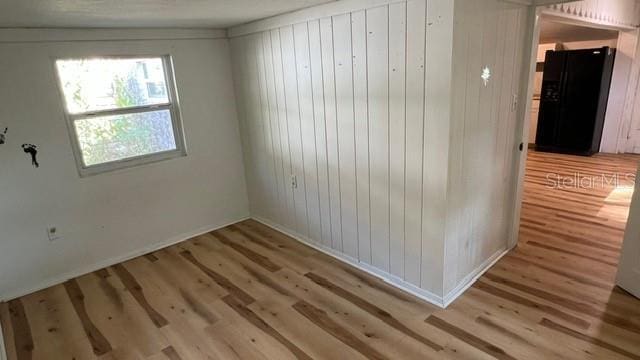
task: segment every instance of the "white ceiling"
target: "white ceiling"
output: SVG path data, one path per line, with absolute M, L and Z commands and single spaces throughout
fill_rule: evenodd
M 80 27 L 84 28 L 115 27 L 191 27 L 225 28 L 284 13 L 336 0 L 0 0 L 0 27 L 60 27 L 69 28 Z
M 543 17 L 540 21 L 540 43 L 549 43 L 568 42 L 579 41 L 616 39 L 618 36 L 618 32 L 613 30 L 601 29 L 583 26 L 572 25 L 548 20 Z

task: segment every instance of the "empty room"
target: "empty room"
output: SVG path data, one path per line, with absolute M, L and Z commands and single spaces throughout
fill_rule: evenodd
M 640 192 L 637 177 L 640 154 L 640 0 L 233 0 L 168 1 L 4 0 L 0 10 L 0 360 L 83 359 L 640 359 Z

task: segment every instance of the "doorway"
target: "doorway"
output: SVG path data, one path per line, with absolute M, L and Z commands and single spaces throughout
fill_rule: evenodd
M 528 142 L 530 149 L 535 146 L 538 133 L 538 119 L 540 115 L 541 98 L 543 90 L 543 81 L 546 71 L 546 97 L 554 96 L 550 91 L 566 92 L 560 97 L 567 98 L 567 92 L 576 92 L 593 87 L 593 91 L 598 91 L 597 87 L 601 86 L 601 94 L 604 104 L 602 120 L 605 125 L 600 125 L 598 131 L 602 133 L 598 142 L 605 142 L 605 146 L 616 139 L 608 139 L 617 136 L 610 128 L 615 126 L 619 116 L 621 102 L 616 99 L 622 92 L 618 88 L 626 88 L 627 82 L 625 78 L 617 75 L 629 72 L 628 62 L 626 58 L 617 59 L 618 40 L 620 36 L 619 31 L 566 23 L 559 19 L 542 15 L 539 20 L 540 33 L 536 56 L 536 69 L 533 85 L 533 94 Z M 552 89 L 556 84 L 550 71 L 558 71 L 559 62 L 568 56 L 574 57 L 573 63 L 564 65 L 576 72 L 581 69 L 575 69 L 580 66 L 584 67 L 591 64 L 605 68 L 598 73 L 591 68 L 582 70 L 595 75 L 583 74 L 576 74 L 573 84 L 568 84 Z M 572 131 L 580 130 L 580 118 L 574 123 L 564 127 L 569 131 L 568 137 L 578 137 L 572 135 Z M 602 84 L 602 75 L 613 75 L 615 69 L 617 77 L 606 79 L 608 83 Z M 584 105 L 579 109 L 572 109 L 576 113 L 582 110 L 590 111 Z M 602 64 L 608 57 L 610 64 Z M 607 102 L 611 94 L 611 107 Z M 608 112 L 613 112 L 612 116 L 606 116 Z M 610 131 L 603 132 L 605 126 Z M 595 118 L 594 114 L 586 114 Z M 569 113 L 563 117 L 571 117 Z M 557 123 L 557 118 L 551 121 Z M 586 85 L 579 89 L 579 85 Z M 603 52 L 609 51 L 610 55 Z M 577 95 L 582 96 L 583 92 Z
M 616 286 L 616 281 L 640 156 L 634 147 L 633 117 L 628 114 L 635 106 L 629 107 L 629 91 L 634 91 L 634 58 L 638 44 L 637 30 L 622 27 L 604 26 L 550 15 L 539 10 L 532 60 L 535 75 L 530 78 L 531 106 L 525 123 L 528 127 L 524 143 L 529 145 L 523 156 L 521 198 L 515 255 L 525 264 L 541 271 L 537 276 L 553 276 L 557 282 L 550 288 L 543 290 L 578 301 L 582 298 L 602 304 L 604 311 L 611 302 L 627 303 L 637 307 L 640 302 Z M 617 52 L 612 68 L 611 83 L 606 89 L 607 93 L 599 136 L 592 151 L 577 156 L 575 152 L 541 146 L 540 132 L 545 130 L 537 120 L 543 119 L 541 101 L 545 102 L 545 64 L 552 55 L 567 51 L 590 51 L 594 53 L 609 50 Z M 591 102 L 585 99 L 585 106 Z

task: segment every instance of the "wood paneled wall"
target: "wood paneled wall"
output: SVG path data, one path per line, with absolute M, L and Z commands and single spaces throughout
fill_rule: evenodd
M 516 134 L 518 121 L 522 121 L 524 104 L 519 103 L 523 77 L 524 51 L 526 35 L 529 27 L 528 20 L 529 9 L 524 6 L 493 0 L 475 0 L 471 1 L 456 1 L 454 32 L 453 98 L 449 216 L 445 279 L 445 293 L 453 291 L 486 266 L 486 262 L 500 254 L 507 248 L 509 232 L 513 219 L 513 213 L 519 145 L 522 140 L 521 134 Z M 481 71 L 486 68 L 491 72 L 486 85 L 481 76 Z
M 516 49 L 521 51 L 518 34 L 525 28 L 514 10 L 527 7 L 504 4 L 497 0 L 483 0 L 486 9 L 469 0 L 455 1 L 479 12 L 470 24 L 455 20 L 465 31 L 457 36 L 459 50 L 454 60 L 454 2 L 446 0 L 397 1 L 252 33 L 243 25 L 241 36 L 231 38 L 252 214 L 327 249 L 351 262 L 362 264 L 403 286 L 421 290 L 423 296 L 440 299 L 445 295 L 444 277 L 445 261 L 458 261 L 455 257 L 445 258 L 445 253 L 459 248 L 464 265 L 455 266 L 454 282 L 465 279 L 461 274 L 492 255 L 499 239 L 485 240 L 490 232 L 476 228 L 486 219 L 492 223 L 483 225 L 495 235 L 506 226 L 507 217 L 496 217 L 496 225 L 482 213 L 506 198 L 487 191 L 473 198 L 473 183 L 450 181 L 450 175 L 461 176 L 483 171 L 487 163 L 500 170 L 499 179 L 504 184 L 511 159 L 504 158 L 506 150 L 513 150 L 515 118 L 511 114 L 512 85 L 517 88 Z M 496 71 L 487 88 L 480 83 L 484 65 Z M 493 173 L 482 177 L 482 190 L 493 189 Z M 465 209 L 465 215 L 459 220 L 458 209 Z M 465 167 L 455 172 L 449 166 Z M 448 196 L 457 200 L 455 209 Z

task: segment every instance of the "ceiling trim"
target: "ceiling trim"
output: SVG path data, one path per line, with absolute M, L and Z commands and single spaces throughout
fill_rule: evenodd
M 124 40 L 128 41 L 141 40 L 216 39 L 223 39 L 227 38 L 227 34 L 226 30 L 213 29 L 173 29 L 159 28 L 155 29 L 149 28 L 114 28 L 72 29 L 46 28 L 5 28 L 0 30 L 0 43 L 48 42 L 85 41 L 111 41 Z
M 597 28 L 602 29 L 620 31 L 637 30 L 638 28 L 633 26 L 625 25 L 613 25 L 604 23 L 600 23 L 589 21 L 586 19 L 578 16 L 561 13 L 545 9 L 541 11 L 540 10 L 540 14 L 549 20 L 566 24 L 580 26 Z
M 603 42 L 612 41 L 617 42 L 619 35 L 620 29 L 610 29 L 590 24 L 583 24 L 571 23 L 571 20 L 549 16 L 543 14 L 540 18 L 541 29 L 540 36 L 540 43 L 544 44 L 588 41 L 599 41 Z
M 637 0 L 621 0 L 614 6 L 605 6 L 609 0 L 594 0 L 590 1 L 576 1 L 565 4 L 558 4 L 548 5 L 544 8 L 543 13 L 558 16 L 577 21 L 582 21 L 587 23 L 621 29 L 637 29 L 640 23 L 640 8 Z

